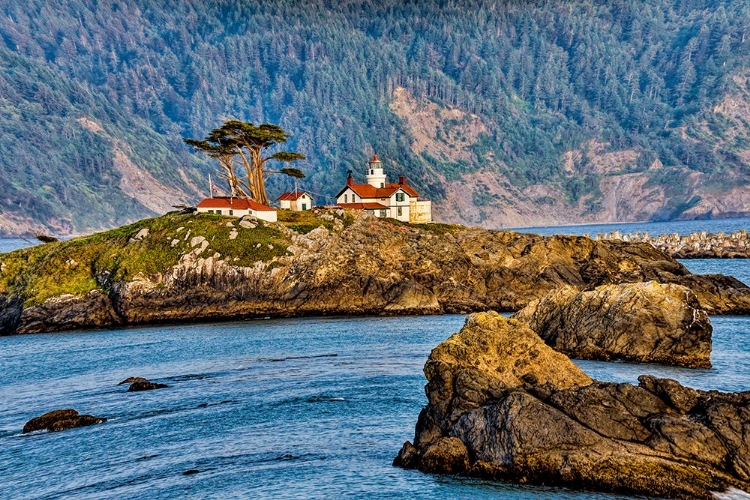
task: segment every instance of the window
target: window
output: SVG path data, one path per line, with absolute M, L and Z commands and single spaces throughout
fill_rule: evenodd
M 398 207 L 397 212 L 398 216 L 402 216 L 403 214 L 402 207 Z
M 384 188 L 384 183 L 381 182 L 380 187 L 383 188 Z
M 404 200 L 404 193 L 400 192 L 398 193 L 396 193 L 396 201 L 399 202 L 403 202 Z
M 234 215 L 234 213 L 233 209 L 230 209 L 229 211 L 229 215 Z
M 222 211 L 220 210 L 216 210 L 215 213 L 221 215 L 222 213 Z
M 387 217 L 387 211 L 385 210 L 380 210 L 380 217 Z
M 348 194 L 345 194 L 344 199 L 344 203 L 348 203 Z
M 374 174 L 374 170 L 372 168 L 370 171 L 371 176 L 372 175 Z

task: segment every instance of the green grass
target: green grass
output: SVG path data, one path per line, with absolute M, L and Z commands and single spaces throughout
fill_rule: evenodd
M 45 244 L 0 255 L 0 293 L 22 294 L 27 306 L 43 303 L 48 298 L 64 294 L 80 294 L 96 289 L 106 290 L 114 283 L 132 280 L 138 274 L 150 276 L 165 272 L 178 263 L 181 256 L 191 251 L 191 238 L 203 236 L 210 244 L 199 257 L 208 257 L 218 252 L 222 258 L 227 257 L 232 265 L 251 266 L 258 261 L 269 262 L 275 258 L 288 254 L 287 248 L 290 243 L 281 230 L 260 221 L 255 229 L 240 228 L 238 218 L 215 215 L 170 213 L 161 217 L 144 220 L 112 230 L 66 241 Z M 134 239 L 140 230 L 148 227 L 149 234 L 141 240 Z M 228 239 L 232 230 L 238 231 L 235 240 Z M 173 247 L 172 240 L 177 240 Z
M 277 212 L 278 222 L 284 225 L 295 232 L 302 234 L 306 234 L 315 229 L 322 226 L 329 230 L 333 229 L 335 219 L 342 220 L 345 226 L 347 225 L 346 217 L 342 217 L 332 210 L 325 211 L 332 215 L 334 219 L 328 220 L 320 218 L 318 210 L 295 211 L 285 210 L 280 210 Z M 353 221 L 353 217 L 349 216 Z

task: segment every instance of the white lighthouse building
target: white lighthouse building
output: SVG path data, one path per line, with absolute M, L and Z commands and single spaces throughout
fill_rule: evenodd
M 407 183 L 404 176 L 399 177 L 398 183 L 388 183 L 386 173 L 376 153 L 372 160 L 368 163 L 365 177 L 367 184 L 355 184 L 350 172 L 347 180 L 347 184 L 336 197 L 337 205 L 343 208 L 363 210 L 377 217 L 389 217 L 405 222 L 420 223 L 432 221 L 430 201 L 419 199 L 419 193 Z
M 376 188 L 385 188 L 386 182 L 386 175 L 384 171 L 382 162 L 378 159 L 378 155 L 376 153 L 373 158 L 369 163 L 368 171 L 366 175 L 366 180 L 368 184 Z

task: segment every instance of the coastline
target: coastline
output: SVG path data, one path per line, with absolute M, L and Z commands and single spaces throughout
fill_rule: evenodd
M 474 312 L 488 310 L 515 312 L 554 288 L 567 285 L 587 289 L 606 283 L 655 281 L 682 284 L 694 291 L 709 314 L 750 314 L 750 288 L 732 277 L 693 275 L 682 265 L 648 244 L 595 240 L 573 236 L 544 236 L 440 224 L 412 225 L 359 213 L 320 210 L 300 216 L 283 216 L 278 224 L 222 216 L 173 213 L 88 237 L 38 246 L 0 256 L 0 334 L 34 333 L 106 326 L 269 317 L 392 315 L 414 315 Z

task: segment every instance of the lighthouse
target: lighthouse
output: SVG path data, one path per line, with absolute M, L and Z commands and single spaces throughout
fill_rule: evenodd
M 366 178 L 368 184 L 376 188 L 384 188 L 386 183 L 386 175 L 384 171 L 382 162 L 378 159 L 378 155 L 376 153 L 373 158 L 369 163 Z

